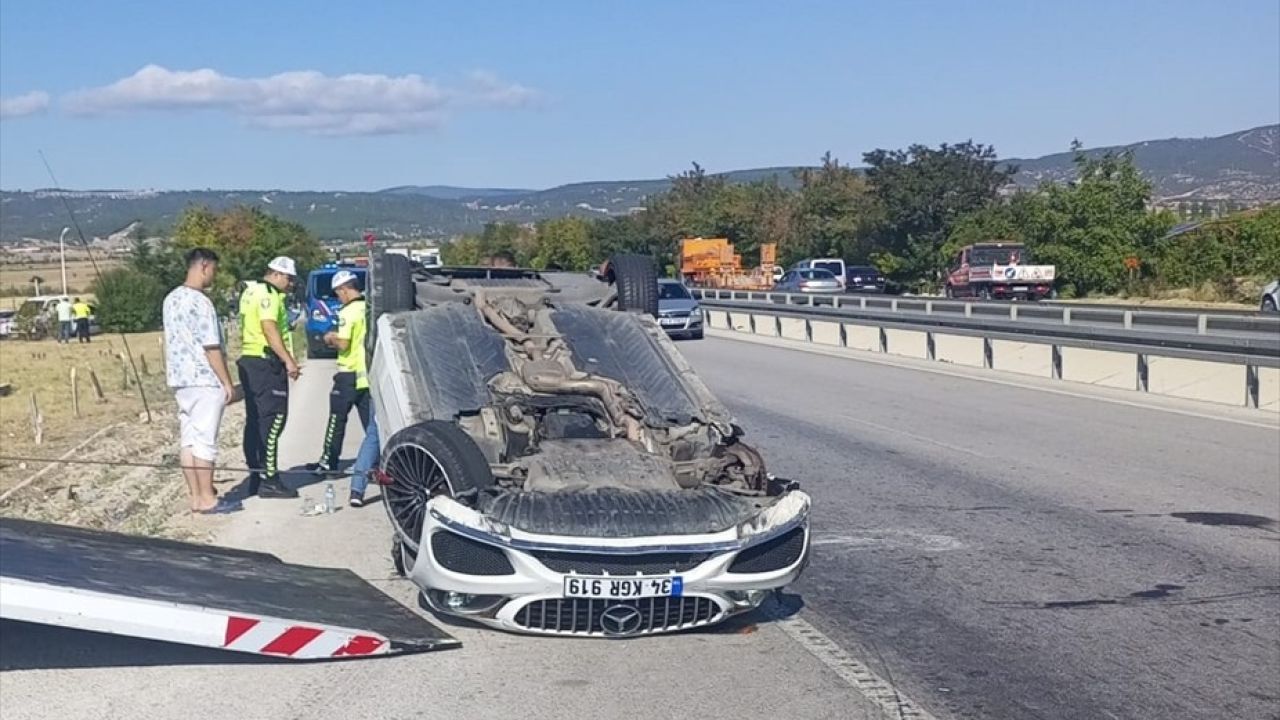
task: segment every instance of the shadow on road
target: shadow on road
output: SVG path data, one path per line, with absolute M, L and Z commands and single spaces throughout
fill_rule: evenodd
M 242 653 L 22 622 L 5 620 L 0 622 L 0 671 L 191 665 L 268 664 L 296 662 Z

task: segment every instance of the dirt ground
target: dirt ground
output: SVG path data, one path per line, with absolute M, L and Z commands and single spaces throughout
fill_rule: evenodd
M 60 345 L 50 340 L 32 342 L 13 340 L 0 341 L 0 382 L 12 385 L 10 395 L 0 398 L 0 497 L 14 490 L 0 502 L 0 514 L 179 539 L 203 539 L 211 527 L 210 518 L 193 518 L 187 510 L 186 488 L 179 470 L 111 465 L 118 462 L 177 465 L 178 426 L 172 394 L 165 385 L 161 333 L 128 335 L 129 346 L 142 375 L 142 385 L 151 409 L 151 422 L 147 423 L 136 380 L 125 387 L 120 336 L 96 336 L 92 343 Z M 240 443 L 243 421 L 243 402 L 229 407 L 221 426 L 219 466 L 244 468 Z M 31 411 L 32 393 L 43 417 L 43 443 L 35 444 Z M 215 477 L 222 492 L 242 481 L 246 473 L 226 471 Z M 70 387 L 70 369 L 77 368 L 81 416 L 75 416 Z M 88 372 L 92 369 L 99 380 L 106 400 L 97 400 Z M 2 459 L 16 456 L 46 459 L 41 461 Z M 69 462 L 52 464 L 48 461 L 65 457 Z

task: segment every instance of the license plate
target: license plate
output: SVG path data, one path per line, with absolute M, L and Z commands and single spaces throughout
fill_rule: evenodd
M 570 576 L 564 578 L 564 598 L 622 599 L 659 597 L 677 597 L 682 595 L 683 585 L 682 576 L 642 577 L 614 577 Z
M 1024 292 L 1028 290 L 1028 286 L 1014 286 L 1013 289 L 1016 292 Z
M 683 326 L 686 321 L 684 318 L 662 318 L 659 323 L 663 326 Z

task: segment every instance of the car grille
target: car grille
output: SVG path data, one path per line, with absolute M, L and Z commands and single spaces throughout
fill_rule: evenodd
M 689 317 L 691 313 L 688 311 L 659 311 L 659 318 L 685 318 Z
M 537 632 L 576 635 L 615 636 L 637 635 L 693 628 L 715 622 L 722 614 L 720 606 L 711 598 L 695 596 L 626 600 L 607 600 L 570 598 L 533 601 L 516 612 L 514 619 L 522 628 Z M 620 632 L 617 623 L 611 623 L 605 614 L 609 611 L 632 619 L 625 627 L 626 632 Z
M 450 532 L 438 531 L 431 536 L 431 550 L 437 562 L 450 571 L 469 575 L 488 576 L 512 575 L 515 571 L 505 554 L 501 549 L 460 536 Z
M 801 556 L 805 543 L 804 528 L 798 527 L 781 536 L 747 548 L 739 553 L 728 569 L 729 573 L 748 574 L 774 571 L 793 565 Z
M 562 573 L 576 572 L 580 574 L 600 575 L 605 574 L 611 575 L 662 574 L 687 571 L 706 561 L 711 553 L 670 552 L 666 553 L 613 554 L 560 552 L 532 552 L 533 556 L 548 569 Z

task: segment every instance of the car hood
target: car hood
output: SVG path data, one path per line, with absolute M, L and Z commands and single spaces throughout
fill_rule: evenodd
M 661 299 L 659 302 L 659 312 L 690 312 L 695 310 L 698 306 L 697 300 L 690 298 L 677 298 L 673 299 Z

